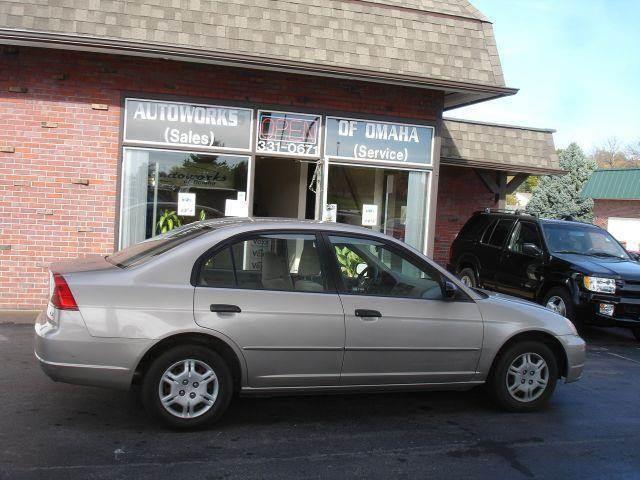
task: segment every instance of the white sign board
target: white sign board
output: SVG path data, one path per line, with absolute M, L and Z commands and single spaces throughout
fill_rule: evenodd
M 337 204 L 326 204 L 324 213 L 323 220 L 329 222 L 337 222 Z
M 240 200 L 227 199 L 225 203 L 225 216 L 232 217 L 248 217 L 248 202 Z
M 196 193 L 180 192 L 178 194 L 178 209 L 177 214 L 180 216 L 195 216 L 196 204 Z
M 378 206 L 375 204 L 363 204 L 362 209 L 362 226 L 376 226 L 378 223 Z

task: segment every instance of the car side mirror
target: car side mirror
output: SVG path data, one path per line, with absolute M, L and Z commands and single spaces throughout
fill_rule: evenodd
M 542 255 L 542 251 L 537 245 L 530 243 L 524 243 L 522 246 L 522 253 L 526 255 L 533 256 L 537 256 L 535 257 Z
M 458 291 L 458 287 L 452 282 L 448 280 L 444 280 L 442 290 L 443 288 L 443 295 L 445 300 L 451 300 L 455 298 L 456 298 Z

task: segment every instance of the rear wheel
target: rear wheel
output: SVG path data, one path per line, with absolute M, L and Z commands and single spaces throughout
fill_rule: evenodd
M 474 269 L 470 267 L 466 267 L 459 271 L 458 277 L 463 284 L 469 287 L 473 288 L 477 287 L 477 278 Z
M 640 340 L 640 327 L 635 327 L 631 329 L 635 337 L 639 342 Z
M 550 348 L 542 342 L 536 341 L 525 341 L 514 344 L 502 353 L 496 361 L 489 382 L 491 392 L 496 401 L 503 409 L 514 412 L 525 412 L 537 410 L 546 404 L 554 391 L 558 376 L 558 367 L 556 358 Z
M 166 351 L 153 361 L 144 377 L 142 387 L 142 397 L 145 408 L 152 414 L 170 427 L 182 429 L 201 427 L 212 423 L 219 419 L 229 405 L 233 391 L 232 375 L 224 360 L 215 352 L 201 345 L 181 345 Z

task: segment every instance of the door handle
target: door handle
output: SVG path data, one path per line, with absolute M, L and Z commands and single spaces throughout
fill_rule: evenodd
M 360 317 L 382 317 L 381 313 L 380 312 L 376 310 L 364 309 L 356 309 L 355 312 L 355 316 Z
M 212 312 L 223 313 L 240 313 L 241 311 L 240 307 L 236 305 L 224 304 L 211 304 L 210 307 L 210 311 Z

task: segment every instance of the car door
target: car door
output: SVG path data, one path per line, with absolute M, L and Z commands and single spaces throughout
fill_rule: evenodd
M 487 289 L 495 289 L 497 285 L 496 280 L 496 275 L 498 271 L 500 260 L 507 238 L 513 227 L 515 220 L 507 218 L 500 218 L 486 230 L 477 249 L 480 266 L 478 274 L 480 280 L 480 284 Z
M 500 267 L 496 274 L 496 289 L 509 294 L 531 299 L 535 299 L 543 281 L 543 266 L 544 262 L 543 245 L 538 227 L 534 222 L 524 221 L 518 221 L 513 231 L 506 248 L 502 252 L 499 263 Z
M 464 294 L 453 300 L 444 300 L 442 290 L 442 273 L 405 248 L 372 237 L 341 234 L 326 235 L 326 240 L 333 256 L 340 294 L 345 312 L 346 339 L 341 381 L 342 385 L 369 385 L 462 382 L 473 380 L 483 339 L 482 319 L 477 305 Z
M 231 338 L 243 351 L 247 366 L 249 387 L 288 387 L 338 385 L 343 356 L 344 340 L 344 314 L 338 294 L 326 274 L 326 259 L 321 258 L 318 238 L 314 232 L 267 232 L 235 240 L 214 250 L 199 262 L 194 295 L 194 319 L 200 326 L 218 331 Z

